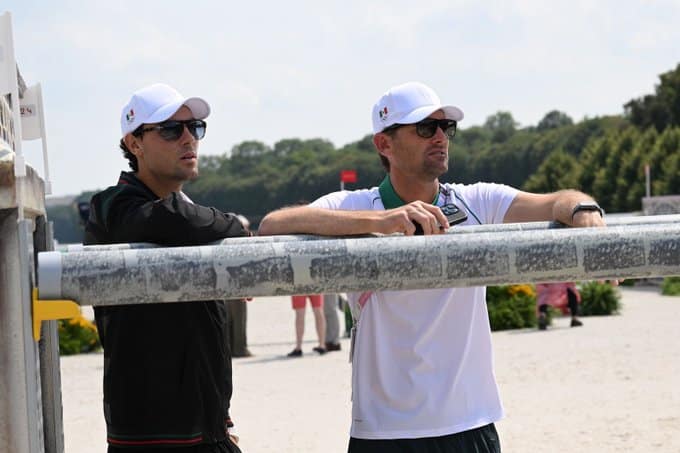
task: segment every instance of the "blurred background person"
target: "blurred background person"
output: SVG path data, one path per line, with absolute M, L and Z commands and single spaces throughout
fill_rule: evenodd
M 227 314 L 227 321 L 228 339 L 231 352 L 233 358 L 247 357 L 251 357 L 252 355 L 247 346 L 247 303 L 252 298 L 242 298 L 238 299 L 230 299 L 226 300 Z M 250 228 L 250 221 L 244 216 L 239 214 L 235 216 L 242 224 L 245 230 L 251 235 Z
M 339 309 L 339 294 L 325 294 L 323 297 L 323 310 L 326 324 L 325 343 L 325 347 L 327 351 L 337 351 L 341 350 L 341 346 L 339 340 L 340 329 L 339 324 L 339 319 L 337 310 Z
M 305 322 L 305 314 L 306 300 L 309 299 L 314 317 L 318 341 L 318 346 L 313 348 L 314 351 L 321 355 L 325 354 L 327 351 L 325 347 L 325 335 L 326 325 L 323 310 L 323 295 L 294 295 L 292 298 L 292 306 L 295 311 L 295 322 L 296 344 L 295 349 L 288 354 L 288 357 L 300 357 L 303 355 L 302 350 L 302 343 L 304 334 Z
M 571 314 L 571 327 L 578 327 L 583 325 L 581 321 L 577 318 L 578 312 L 578 305 L 581 300 L 580 294 L 574 282 L 564 282 L 562 283 L 542 283 L 536 284 L 536 288 L 538 313 L 538 326 L 539 330 L 546 330 L 549 322 L 548 315 L 548 307 L 551 306 L 562 311 L 563 314 Z

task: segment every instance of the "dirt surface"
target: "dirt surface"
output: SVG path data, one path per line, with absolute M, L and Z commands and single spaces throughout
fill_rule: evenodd
M 658 288 L 623 288 L 623 310 L 618 316 L 584 318 L 584 327 L 570 329 L 568 318 L 557 319 L 548 331 L 520 330 L 494 333 L 496 371 L 507 416 L 497 424 L 504 452 L 680 452 L 680 297 L 662 297 Z M 320 356 L 313 353 L 315 331 L 311 312 L 307 313 L 304 357 L 290 360 L 284 356 L 293 348 L 294 315 L 288 298 L 260 298 L 249 303 L 249 341 L 254 357 L 234 360 L 235 393 L 232 402 L 232 415 L 237 423 L 244 453 L 274 452 L 321 453 L 346 452 L 350 417 L 350 367 L 348 361 L 349 340 L 341 339 L 343 350 Z M 105 428 L 101 406 L 102 354 L 62 357 L 62 372 L 66 453 L 105 452 Z

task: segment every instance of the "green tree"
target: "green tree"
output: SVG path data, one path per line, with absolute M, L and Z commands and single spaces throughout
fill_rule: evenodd
M 556 150 L 548 156 L 539 167 L 537 171 L 529 178 L 523 188 L 524 190 L 534 192 L 545 193 L 552 192 L 563 189 L 576 187 L 581 169 L 579 164 L 575 158 L 561 150 Z
M 676 164 L 677 160 L 672 157 L 680 152 L 680 128 L 668 128 L 659 136 L 655 143 L 650 156 L 650 165 L 653 170 L 652 183 L 652 189 L 653 195 L 667 195 L 676 193 L 673 188 L 676 176 L 677 168 Z
M 613 212 L 619 212 L 625 209 L 625 195 L 618 193 L 621 191 L 626 191 L 633 181 L 620 181 L 619 176 L 621 172 L 621 166 L 626 157 L 633 152 L 633 148 L 637 137 L 637 133 L 634 128 L 630 128 L 622 133 L 609 133 L 610 145 L 608 154 L 604 158 L 604 162 L 596 172 L 592 187 L 593 193 L 597 195 L 598 202 L 608 211 Z
M 491 132 L 492 141 L 497 143 L 502 142 L 510 138 L 515 132 L 518 124 L 514 119 L 511 113 L 506 111 L 500 111 L 487 117 L 484 126 L 487 129 Z
M 544 131 L 546 130 L 560 128 L 560 127 L 573 125 L 573 121 L 566 113 L 556 110 L 552 110 L 545 115 L 539 122 L 536 128 L 537 131 Z
M 621 212 L 637 211 L 641 209 L 641 201 L 645 194 L 645 183 L 644 166 L 646 162 L 646 156 L 656 140 L 656 132 L 654 128 L 650 128 L 647 132 L 641 133 L 635 128 L 631 128 L 627 133 L 629 137 L 633 142 L 630 150 L 622 155 L 621 159 L 621 163 L 616 181 L 617 190 L 614 196 L 615 204 Z
M 640 98 L 634 99 L 624 105 L 625 114 L 633 124 L 644 129 L 653 125 L 660 132 L 671 126 L 680 126 L 680 63 L 676 68 L 660 75 L 660 82 L 655 88 L 655 94 L 651 95 L 646 95 Z
M 232 148 L 231 155 L 234 157 L 247 158 L 260 156 L 271 151 L 271 149 L 265 144 L 261 142 L 257 141 L 245 141 L 235 146 Z
M 597 200 L 608 199 L 608 194 L 599 192 L 598 190 L 606 190 L 602 176 L 603 170 L 607 163 L 608 156 L 613 153 L 613 149 L 615 145 L 617 133 L 613 132 L 609 132 L 602 137 L 594 139 L 587 144 L 581 156 L 581 172 L 579 178 L 579 188 L 584 191 L 593 195 Z M 600 203 L 605 210 L 609 210 L 609 206 L 604 203 Z M 599 183 L 596 189 L 596 181 Z

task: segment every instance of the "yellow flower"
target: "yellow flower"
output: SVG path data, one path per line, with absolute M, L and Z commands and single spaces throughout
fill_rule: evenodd
M 519 294 L 531 297 L 535 297 L 535 291 L 533 285 L 524 284 L 519 285 L 512 285 L 508 286 L 508 293 L 512 296 Z

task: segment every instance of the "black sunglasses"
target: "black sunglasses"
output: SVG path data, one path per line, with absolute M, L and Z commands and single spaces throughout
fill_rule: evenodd
M 174 120 L 170 120 L 162 122 L 157 125 L 138 129 L 138 132 L 133 135 L 141 136 L 144 132 L 148 132 L 154 130 L 158 130 L 160 137 L 167 141 L 174 141 L 179 139 L 184 132 L 184 127 L 186 126 L 190 133 L 196 140 L 200 140 L 205 136 L 207 124 L 202 120 L 193 119 L 184 121 Z
M 450 140 L 455 136 L 457 128 L 457 123 L 455 120 L 447 119 L 441 119 L 427 118 L 412 125 L 415 125 L 417 135 L 422 138 L 430 138 L 434 136 L 438 128 L 441 128 Z M 409 126 L 406 124 L 395 124 L 383 130 L 383 132 L 387 132 L 392 131 L 404 126 Z

